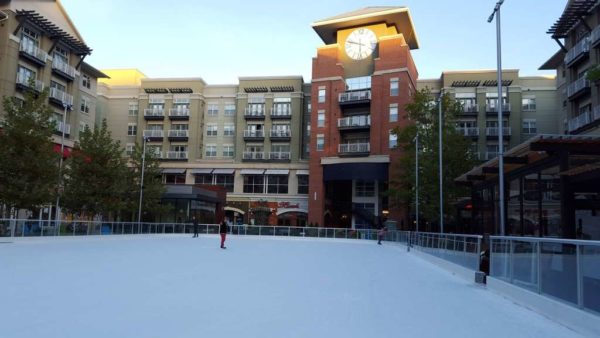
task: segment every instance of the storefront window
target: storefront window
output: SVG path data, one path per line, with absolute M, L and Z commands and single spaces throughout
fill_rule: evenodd
M 542 196 L 542 204 L 541 223 L 545 236 L 554 237 L 558 237 L 562 236 L 560 220 L 560 178 L 558 165 L 551 168 L 543 170 L 541 173 L 540 180 Z

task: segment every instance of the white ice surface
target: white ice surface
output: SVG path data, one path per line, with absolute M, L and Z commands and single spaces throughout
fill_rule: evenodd
M 141 236 L 33 239 L 0 245 L 0 337 L 115 338 L 259 337 L 264 338 L 303 337 L 486 337 L 580 337 L 575 332 L 481 287 L 452 275 L 392 244 L 378 246 L 372 241 L 291 239 L 228 236 L 226 251 L 219 249 L 218 236 L 208 235 L 196 239 L 179 235 L 163 236 Z

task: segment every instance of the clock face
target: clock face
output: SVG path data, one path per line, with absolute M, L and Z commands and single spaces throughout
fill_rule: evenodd
M 377 38 L 374 32 L 366 28 L 358 28 L 351 33 L 347 38 L 345 42 L 345 50 L 347 55 L 351 58 L 355 60 L 360 60 L 364 59 L 372 54 L 376 46 L 377 42 Z

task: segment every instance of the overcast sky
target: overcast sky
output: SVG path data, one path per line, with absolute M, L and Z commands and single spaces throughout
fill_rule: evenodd
M 311 23 L 332 16 L 369 6 L 409 6 L 421 48 L 412 52 L 421 78 L 439 77 L 442 70 L 496 69 L 496 39 L 495 23 L 486 23 L 496 0 L 414 0 L 373 2 L 360 0 L 295 1 L 248 1 L 226 0 L 211 1 L 181 0 L 168 2 L 155 0 L 61 0 L 64 6 L 88 45 L 94 50 L 86 61 L 100 69 L 123 68 L 137 68 L 150 77 L 201 77 L 210 84 L 236 83 L 239 76 L 302 75 L 307 83 L 311 78 L 311 59 L 323 43 L 311 27 Z M 561 14 L 567 0 L 506 0 L 502 8 L 503 68 L 519 68 L 522 75 L 553 74 L 536 70 L 559 48 L 546 32 Z

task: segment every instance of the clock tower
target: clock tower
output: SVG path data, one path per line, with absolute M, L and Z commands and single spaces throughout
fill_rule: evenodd
M 395 221 L 398 228 L 408 227 L 408 210 L 400 204 L 386 197 L 385 193 L 398 172 L 392 169 L 402 153 L 397 149 L 395 136 L 390 134 L 391 129 L 407 125 L 404 109 L 416 87 L 417 73 L 410 51 L 419 47 L 410 14 L 407 7 L 368 7 L 315 22 L 312 27 L 326 45 L 317 48 L 317 56 L 313 58 L 312 75 L 309 196 L 309 222 L 320 226 L 350 228 L 377 228 L 387 219 Z

